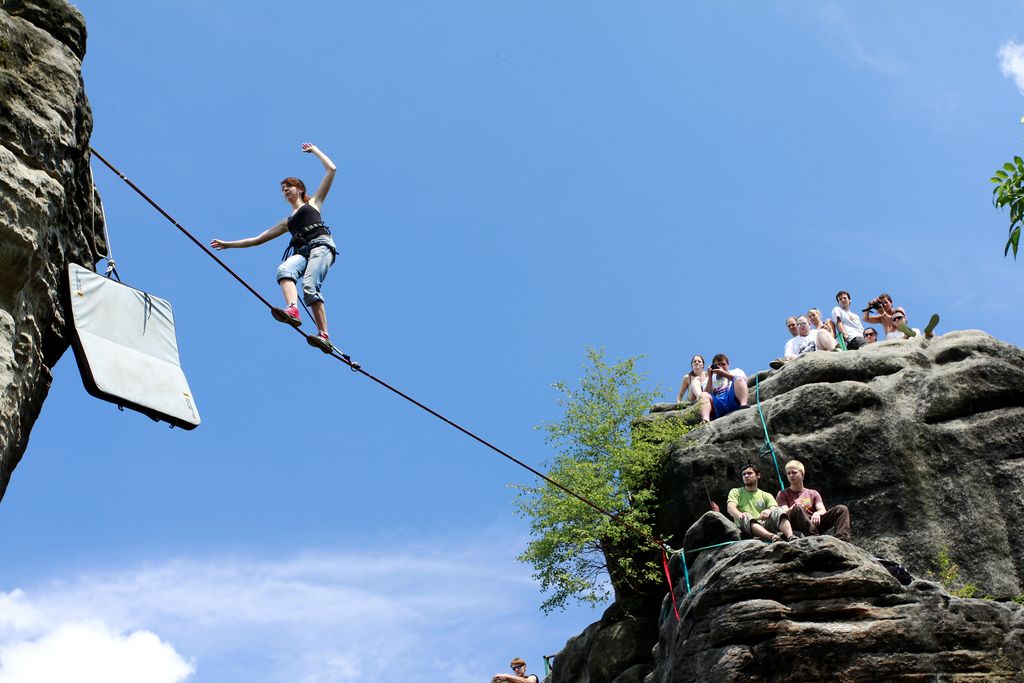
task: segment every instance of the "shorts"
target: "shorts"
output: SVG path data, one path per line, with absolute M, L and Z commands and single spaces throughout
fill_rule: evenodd
M 734 382 L 730 382 L 729 386 L 725 391 L 711 395 L 713 417 L 716 418 L 722 417 L 738 409 L 740 405 L 736 397 L 734 387 Z
M 740 529 L 742 536 L 746 538 L 753 537 L 750 528 L 751 523 L 756 523 L 762 525 L 771 533 L 777 533 L 782 519 L 788 519 L 788 515 L 782 511 L 782 507 L 776 506 L 771 509 L 771 516 L 766 520 L 762 521 L 759 517 L 753 518 L 746 516 L 741 518 L 736 524 Z
M 308 259 L 300 254 L 294 254 L 281 263 L 277 271 L 277 282 L 285 279 L 300 282 L 305 305 L 309 306 L 316 302 L 323 302 L 321 288 L 330 267 L 336 259 L 336 248 L 329 236 L 315 239 L 310 245 L 312 247 Z

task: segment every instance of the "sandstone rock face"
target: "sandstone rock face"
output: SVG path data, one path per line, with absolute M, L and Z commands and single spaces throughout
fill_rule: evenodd
M 646 683 L 689 681 L 926 681 L 1024 681 L 1024 615 L 1014 603 L 952 597 L 940 586 L 926 580 L 943 548 L 960 568 L 960 580 L 978 585 L 978 594 L 1005 599 L 1024 594 L 1024 516 L 1017 513 L 1024 504 L 1024 351 L 977 331 L 961 331 L 935 338 L 884 342 L 854 352 L 810 354 L 757 378 L 757 394 L 780 467 L 794 457 L 807 465 L 806 485 L 821 491 L 827 505 L 846 504 L 852 513 L 852 544 L 821 536 L 770 546 L 750 540 L 702 552 L 688 563 L 693 591 L 687 596 L 681 573 L 673 577 L 683 619 L 677 624 L 667 599 L 662 608 L 659 643 L 653 643 L 655 667 L 644 679 Z M 677 546 L 714 543 L 731 535 L 716 515 L 709 515 L 705 485 L 724 511 L 728 490 L 739 485 L 742 464 L 758 461 L 764 473 L 760 487 L 774 494 L 779 489 L 772 455 L 761 450 L 764 438 L 759 410 L 754 406 L 701 427 L 671 446 L 660 505 L 657 533 Z M 556 659 L 551 681 L 611 682 L 614 678 L 577 678 L 578 663 L 601 655 L 581 648 L 578 638 Z M 897 560 L 920 580 L 902 588 L 872 556 Z M 681 418 L 696 421 L 695 410 L 665 405 L 645 419 Z M 755 395 L 755 377 L 749 377 L 751 404 Z M 584 633 L 601 631 L 600 621 Z
M 854 543 L 878 556 L 895 559 L 921 577 L 933 569 L 940 550 L 946 546 L 964 578 L 996 598 L 1011 598 L 1024 592 L 1024 515 L 1015 514 L 1024 502 L 1024 351 L 978 331 L 961 331 L 928 340 L 887 341 L 850 353 L 812 353 L 760 378 L 757 393 L 781 470 L 788 459 L 799 459 L 807 468 L 805 485 L 820 491 L 827 506 L 846 503 L 852 514 Z M 757 408 L 734 413 L 690 433 L 688 441 L 674 445 L 666 477 L 660 525 L 664 533 L 679 536 L 708 509 L 703 482 L 724 511 L 728 490 L 741 485 L 739 470 L 745 462 L 759 462 L 764 472 L 760 486 L 774 495 L 779 488 L 772 457 L 758 455 L 764 436 Z M 754 381 L 751 377 L 751 404 L 754 398 Z
M 30 431 L 49 389 L 52 367 L 68 347 L 58 283 L 69 260 L 90 266 L 105 252 L 102 216 L 90 177 L 88 144 L 93 122 L 81 79 L 81 61 L 85 51 L 85 24 L 80 12 L 61 0 L 0 0 L 0 388 L 0 497 L 5 491 L 12 472 L 25 450 Z
M 768 545 L 747 540 L 720 550 L 711 550 L 695 568 L 696 582 L 690 595 L 681 595 L 681 622 L 672 617 L 663 620 L 657 669 L 645 679 L 648 683 L 696 681 L 1020 681 L 1024 658 L 1024 610 L 1018 605 L 987 600 L 952 598 L 935 583 L 919 580 L 904 588 L 863 550 L 827 536 Z
M 619 606 L 613 603 L 598 622 L 594 623 L 579 635 L 569 640 L 565 647 L 556 659 L 552 680 L 579 683 L 598 683 L 602 682 L 627 683 L 640 683 L 655 665 L 651 648 L 658 636 L 658 616 L 655 610 L 644 617 L 626 615 Z

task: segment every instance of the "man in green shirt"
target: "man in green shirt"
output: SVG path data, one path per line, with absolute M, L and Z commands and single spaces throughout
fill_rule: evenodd
M 745 537 L 751 537 L 771 542 L 782 540 L 790 541 L 795 538 L 787 514 L 777 503 L 774 497 L 758 488 L 758 484 L 761 474 L 759 467 L 755 464 L 746 464 L 741 471 L 743 487 L 732 489 L 728 496 L 727 510 Z

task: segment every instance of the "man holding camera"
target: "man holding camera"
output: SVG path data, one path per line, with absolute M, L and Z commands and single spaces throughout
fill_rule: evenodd
M 893 319 L 895 311 L 891 297 L 888 293 L 883 293 L 869 302 L 867 307 L 863 311 L 862 320 L 869 323 L 881 324 L 885 333 L 885 339 L 891 338 L 892 334 L 898 331 L 898 325 Z
M 713 357 L 712 364 L 708 371 L 708 379 L 704 394 L 699 397 L 699 409 L 701 416 L 701 424 L 707 423 L 712 419 L 717 419 L 737 410 L 747 408 L 748 390 L 745 372 L 740 369 L 730 370 L 728 356 L 720 353 Z

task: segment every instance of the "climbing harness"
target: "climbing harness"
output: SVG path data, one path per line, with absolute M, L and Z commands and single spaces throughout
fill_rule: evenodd
M 473 432 L 450 419 L 368 371 L 335 347 L 328 355 L 345 364 L 353 371 L 362 375 L 428 413 L 570 496 L 576 499 L 658 547 L 662 552 L 664 564 L 667 570 L 667 553 L 675 552 L 668 544 L 626 520 L 619 514 L 608 510 L 539 471 Z M 192 234 L 99 153 L 90 146 L 90 151 L 114 173 L 219 265 L 256 298 L 269 309 L 273 310 L 274 306 Z M 669 587 L 674 599 L 674 591 L 669 578 Z M 306 338 L 304 333 L 293 327 L 296 332 Z

